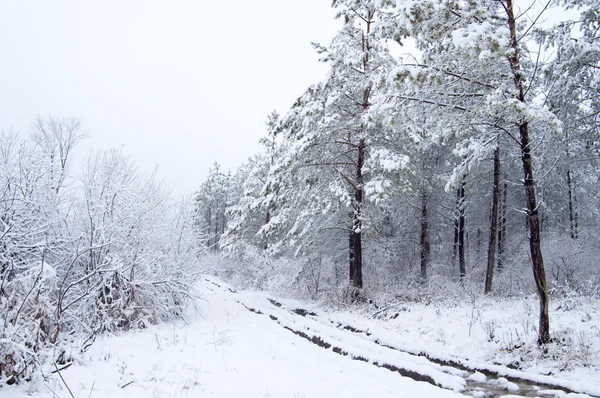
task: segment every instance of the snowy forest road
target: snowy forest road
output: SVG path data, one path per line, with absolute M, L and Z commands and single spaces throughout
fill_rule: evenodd
M 504 379 L 486 379 L 484 375 L 437 363 L 424 357 L 386 347 L 376 337 L 346 324 L 338 323 L 329 319 L 337 313 L 318 314 L 304 309 L 308 306 L 292 300 L 273 301 L 266 293 L 241 291 L 237 292 L 215 279 L 206 279 L 199 287 L 202 297 L 197 304 L 197 311 L 190 310 L 187 324 L 162 324 L 113 336 L 99 337 L 89 350 L 79 355 L 73 347 L 74 364 L 49 378 L 25 385 L 0 389 L 0 397 L 23 398 L 32 396 L 54 398 L 83 397 L 102 398 L 160 397 L 301 398 L 337 397 L 352 398 L 444 397 L 557 396 L 578 396 L 555 390 L 551 392 L 528 385 L 511 383 Z
M 47 379 L 25 386 L 11 386 L 0 390 L 0 398 L 50 397 L 67 398 L 71 397 L 112 398 L 212 397 L 227 398 L 329 398 L 336 397 L 355 398 L 462 397 L 459 393 L 424 382 L 418 382 L 361 361 L 355 361 L 317 346 L 285 329 L 268 317 L 250 312 L 244 307 L 272 306 L 265 294 L 253 292 L 235 293 L 216 280 L 222 287 L 204 281 L 199 287 L 202 297 L 197 304 L 197 311 L 189 309 L 187 324 L 162 324 L 149 327 L 144 330 L 127 332 L 114 336 L 100 336 L 85 353 L 79 355 L 73 350 L 77 358 L 74 365 Z M 300 320 L 307 319 L 294 314 Z
M 515 376 L 513 372 L 507 369 L 512 376 L 502 378 L 502 371 L 498 372 L 496 366 L 474 365 L 465 360 L 433 358 L 424 353 L 412 353 L 383 343 L 368 331 L 361 330 L 353 326 L 321 316 L 315 312 L 283 304 L 270 298 L 265 298 L 270 305 L 254 301 L 250 305 L 238 300 L 250 313 L 267 316 L 285 329 L 320 347 L 354 360 L 364 362 L 380 368 L 384 368 L 418 382 L 425 382 L 435 386 L 459 392 L 467 396 L 482 397 L 531 397 L 546 396 L 561 397 L 565 396 L 576 397 L 589 397 L 590 395 L 576 393 L 567 388 L 548 383 L 536 382 Z M 220 288 L 219 284 L 207 281 Z

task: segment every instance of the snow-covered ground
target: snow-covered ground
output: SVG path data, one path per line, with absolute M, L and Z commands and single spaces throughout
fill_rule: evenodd
M 454 392 L 402 377 L 395 373 L 327 351 L 297 336 L 266 317 L 251 312 L 238 302 L 242 296 L 208 283 L 203 287 L 203 300 L 198 303 L 199 313 L 186 325 L 162 325 L 117 336 L 101 338 L 84 354 L 82 363 L 70 367 L 61 372 L 65 384 L 56 376 L 49 381 L 28 387 L 36 397 L 71 397 L 66 383 L 75 397 L 167 397 L 182 396 L 205 397 L 288 397 L 293 398 L 308 397 L 443 397 L 458 396 Z M 0 392 L 0 396 L 15 398 L 29 396 L 23 387 L 4 387 Z M 244 293 L 242 299 L 252 302 L 263 297 L 252 293 Z
M 548 396 L 565 396 L 562 392 L 539 388 L 526 390 L 503 378 L 488 379 L 481 373 L 461 370 L 401 351 L 424 351 L 438 359 L 456 359 L 457 350 L 485 372 L 485 354 L 477 355 L 477 348 L 452 335 L 439 341 L 449 341 L 455 337 L 459 344 L 430 344 L 431 334 L 439 333 L 438 328 L 447 334 L 456 333 L 450 320 L 441 316 L 431 319 L 430 330 L 415 334 L 408 323 L 403 333 L 400 319 L 410 320 L 399 315 L 392 322 L 373 319 L 347 312 L 326 312 L 297 301 L 274 299 L 264 292 L 236 292 L 215 278 L 202 282 L 203 299 L 198 302 L 198 311 L 189 313 L 188 324 L 152 326 L 146 330 L 99 338 L 77 363 L 64 370 L 50 378 L 28 386 L 0 388 L 0 397 L 22 398 L 27 396 L 44 397 L 171 397 L 182 396 L 205 397 L 328 397 L 439 397 L 462 396 L 460 392 L 485 397 L 484 390 L 493 391 L 497 396 L 505 394 Z M 576 373 L 563 380 L 553 376 L 546 379 L 529 371 L 530 378 L 538 377 L 541 382 L 557 381 L 567 387 L 575 387 L 582 373 Z M 597 375 L 591 375 L 581 391 L 600 395 L 600 386 Z M 400 376 L 399 372 L 423 379 L 419 381 Z M 429 316 L 425 307 L 419 316 L 424 320 Z M 495 371 L 514 371 L 497 365 Z M 477 333 L 471 324 L 471 334 Z
M 542 383 L 547 383 L 600 396 L 600 302 L 580 296 L 552 301 L 550 311 L 553 342 L 542 352 L 536 343 L 538 307 L 537 297 L 506 299 L 475 297 L 471 301 L 450 305 L 446 303 L 403 303 L 379 310 L 359 311 L 336 311 L 328 315 L 334 321 L 369 333 L 380 342 L 408 352 L 425 354 L 433 358 L 458 362 L 468 367 L 492 371 L 508 377 L 517 377 Z

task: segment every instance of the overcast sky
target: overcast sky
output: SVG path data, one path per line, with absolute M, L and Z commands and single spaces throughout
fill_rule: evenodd
M 78 163 L 92 149 L 119 147 L 145 170 L 158 165 L 160 175 L 173 184 L 176 193 L 192 193 L 202 181 L 213 160 L 218 160 L 225 168 L 235 170 L 247 157 L 261 149 L 258 140 L 264 133 L 266 117 L 274 109 L 283 113 L 308 86 L 321 80 L 327 69 L 318 59 L 309 42 L 314 41 L 327 44 L 334 34 L 337 26 L 328 0 L 238 0 L 222 1 L 186 0 L 18 1 L 0 1 L 0 129 L 12 129 L 27 134 L 34 115 L 75 116 L 80 118 L 90 135 L 78 148 Z

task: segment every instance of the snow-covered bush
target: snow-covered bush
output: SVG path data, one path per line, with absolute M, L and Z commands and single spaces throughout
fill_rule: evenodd
M 211 269 L 213 273 L 232 283 L 236 288 L 245 289 L 255 289 L 279 292 L 294 290 L 293 285 L 295 276 L 301 271 L 301 264 L 293 259 L 283 257 L 279 258 L 270 257 L 263 250 L 251 245 L 245 245 L 243 250 L 228 253 L 224 256 L 220 253 L 213 254 L 205 267 Z M 284 294 L 289 296 L 289 292 Z
M 34 134 L 26 139 L 10 134 L 0 134 L 0 385 L 34 379 L 46 361 L 62 363 L 68 359 L 65 346 L 81 337 L 86 340 L 102 332 L 145 327 L 150 324 L 182 317 L 185 305 L 194 294 L 193 286 L 200 271 L 197 263 L 204 250 L 198 243 L 198 233 L 194 226 L 189 203 L 174 203 L 165 189 L 150 175 L 140 173 L 133 162 L 117 151 L 99 152 L 90 156 L 81 180 L 74 180 L 69 171 L 71 151 L 80 137 L 80 122 L 70 119 L 38 119 L 34 125 Z
M 566 297 L 571 295 L 575 292 L 590 296 L 596 296 L 600 294 L 600 289 L 598 283 L 598 275 L 595 268 L 591 265 L 596 263 L 600 253 L 596 235 L 591 235 L 587 233 L 580 233 L 578 240 L 570 239 L 566 239 L 562 236 L 555 234 L 550 235 L 545 241 L 544 249 L 548 256 L 549 260 L 548 269 L 551 292 L 554 296 L 562 296 Z
M 59 327 L 55 319 L 55 306 L 50 298 L 56 283 L 56 276 L 51 267 L 41 262 L 16 276 L 3 275 L 2 295 L 0 295 L 0 346 L 0 384 L 12 384 L 22 380 L 30 379 L 43 361 L 44 351 L 56 343 L 59 331 Z
M 56 318 L 56 288 L 58 284 L 57 269 L 60 265 L 61 256 L 65 241 L 57 234 L 61 219 L 57 212 L 61 187 L 55 184 L 59 178 L 60 170 L 47 168 L 47 148 L 29 141 L 24 141 L 14 134 L 1 134 L 0 139 L 0 253 L 0 384 L 12 383 L 31 378 L 40 363 L 40 352 L 56 343 L 60 328 Z
M 86 253 L 77 259 L 78 268 L 86 280 L 75 289 L 77 296 L 86 296 L 76 304 L 78 313 L 92 314 L 86 323 L 94 332 L 139 327 L 183 315 L 182 308 L 186 301 L 197 272 L 195 268 L 200 250 L 195 241 L 192 221 L 189 208 L 185 206 L 174 207 L 165 191 L 156 181 L 154 175 L 144 175 L 137 171 L 134 163 L 116 150 L 105 153 L 99 153 L 88 158 L 83 178 L 84 196 L 80 201 L 78 217 L 82 230 L 79 250 Z
M 240 289 L 255 289 L 268 291 L 278 295 L 286 297 L 307 298 L 315 300 L 327 298 L 329 293 L 338 286 L 343 277 L 337 274 L 338 267 L 334 261 L 323 256 L 293 258 L 284 256 L 276 257 L 270 256 L 263 250 L 251 245 L 246 245 L 243 250 L 228 253 L 224 256 L 218 253 L 212 254 L 204 267 L 211 269 L 213 273 Z

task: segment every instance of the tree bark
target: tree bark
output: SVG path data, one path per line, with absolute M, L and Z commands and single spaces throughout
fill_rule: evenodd
M 456 264 L 457 257 L 458 253 L 459 229 L 459 214 L 460 200 L 461 202 L 460 195 L 460 189 L 456 190 L 457 195 L 454 219 L 454 240 L 453 245 L 452 264 Z
M 429 267 L 430 257 L 430 244 L 429 233 L 428 210 L 427 206 L 428 198 L 427 191 L 423 188 L 421 199 L 421 223 L 420 246 L 421 250 L 420 263 L 420 274 L 421 282 L 425 282 L 427 279 L 427 271 Z
M 219 238 L 219 219 L 218 215 L 219 209 L 219 203 L 218 199 L 217 199 L 215 207 L 215 215 L 214 220 L 215 218 L 214 225 L 214 242 L 212 248 L 213 251 L 216 251 L 218 246 Z
M 459 269 L 459 273 L 460 281 L 463 286 L 466 278 L 465 238 L 465 184 L 463 179 L 460 183 L 458 190 L 458 250 Z
M 207 243 L 209 250 L 212 246 L 212 235 L 211 237 L 212 229 L 212 209 L 210 205 L 209 204 L 208 211 L 207 223 L 208 225 L 208 241 Z
M 270 222 L 271 218 L 271 214 L 269 210 L 267 210 L 266 213 L 265 217 L 265 221 L 264 225 L 266 225 Z M 268 241 L 266 237 L 264 238 L 263 249 L 266 250 L 268 249 Z
M 578 239 L 578 212 L 576 204 L 572 175 L 570 167 L 567 171 L 568 196 L 569 206 L 570 235 L 572 239 Z
M 550 342 L 549 328 L 549 314 L 548 310 L 549 302 L 549 298 L 542 253 L 541 248 L 541 239 L 538 208 L 536 201 L 534 180 L 530 149 L 530 143 L 528 133 L 528 124 L 525 120 L 519 127 L 521 140 L 521 153 L 525 182 L 524 181 L 527 206 L 527 216 L 529 220 L 530 248 L 534 277 L 539 298 L 540 309 L 538 339 L 538 344 L 542 345 Z
M 505 256 L 506 234 L 506 226 L 507 222 L 506 218 L 507 200 L 507 196 L 508 184 L 505 182 L 502 189 L 502 206 L 501 213 L 499 221 L 500 225 L 498 229 L 498 266 L 497 266 L 499 274 L 503 271 L 505 262 Z
M 350 231 L 349 244 L 350 280 L 352 286 L 359 289 L 363 287 L 362 268 L 362 214 L 361 214 L 363 198 L 363 182 L 362 169 L 364 165 L 365 153 L 365 140 L 361 139 L 358 146 L 358 156 L 356 170 L 356 182 L 355 201 L 353 215 L 352 226 Z
M 497 226 L 500 190 L 500 165 L 499 144 L 494 151 L 494 169 L 493 178 L 494 184 L 492 198 L 491 220 L 490 231 L 490 236 L 488 246 L 487 268 L 484 293 L 489 294 L 492 290 L 493 276 L 495 261 L 497 237 L 498 235 L 498 230 Z
M 567 170 L 566 177 L 568 189 L 568 196 L 569 218 L 570 235 L 572 239 L 578 239 L 578 209 L 577 209 L 574 185 L 570 162 L 570 155 L 568 137 L 568 133 L 565 133 L 566 139 L 567 139 L 566 146 Z
M 476 240 L 476 257 L 478 260 L 481 256 L 482 236 L 482 231 L 480 227 L 477 227 Z
M 227 224 L 226 210 L 228 206 L 228 196 L 229 184 L 227 184 L 226 189 L 224 201 L 222 208 L 221 217 L 221 233 L 220 231 L 221 236 L 223 236 L 225 231 L 225 228 Z
M 534 278 L 539 298 L 540 310 L 538 334 L 538 344 L 543 345 L 550 342 L 548 305 L 550 305 L 542 253 L 538 207 L 536 199 L 533 169 L 531 153 L 531 145 L 527 120 L 523 119 L 519 124 L 519 130 L 522 164 L 524 176 L 524 185 L 527 208 L 527 217 L 530 235 L 529 239 Z M 520 58 L 517 41 L 516 26 L 512 0 L 506 0 L 506 9 L 513 53 L 509 57 L 509 61 L 517 94 L 517 98 L 520 102 L 525 103 L 524 88 L 524 78 L 520 66 Z
M 351 285 L 358 289 L 362 289 L 363 285 L 362 268 L 362 221 L 363 187 L 364 181 L 362 173 L 365 159 L 365 150 L 366 146 L 365 139 L 361 137 L 357 146 L 357 156 L 355 180 L 355 197 L 349 241 L 349 275 Z M 366 15 L 363 19 L 366 24 L 366 35 L 364 31 L 362 35 L 363 65 L 363 71 L 366 75 L 369 69 L 369 55 L 370 51 L 369 36 L 374 15 L 374 11 L 368 11 Z M 361 106 L 363 112 L 367 111 L 370 105 L 371 86 L 369 83 L 363 91 L 363 100 Z M 365 126 L 361 125 L 361 131 L 365 131 Z

